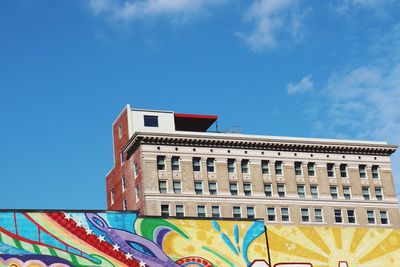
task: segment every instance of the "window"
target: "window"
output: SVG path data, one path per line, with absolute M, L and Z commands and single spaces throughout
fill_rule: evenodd
M 212 217 L 217 218 L 221 217 L 220 216 L 220 213 L 219 206 L 213 206 L 211 207 Z
M 320 208 L 315 208 L 314 211 L 314 218 L 315 222 L 320 223 L 324 222 L 323 221 L 322 209 Z
M 127 209 L 127 201 L 125 198 L 123 201 L 123 210 L 126 211 Z
M 252 192 L 251 183 L 244 183 L 243 186 L 243 188 L 245 196 L 251 196 Z
M 304 222 L 308 222 L 310 221 L 309 210 L 308 208 L 301 208 L 301 221 Z
M 310 185 L 311 194 L 312 198 L 318 198 L 318 187 L 314 185 L 312 185 L 311 187 Z
M 208 158 L 207 161 L 207 172 L 215 172 L 215 159 L 213 158 Z
M 159 186 L 159 192 L 162 193 L 167 193 L 167 181 L 163 180 L 161 180 L 158 182 Z
M 280 184 L 277 186 L 278 190 L 278 196 L 281 197 L 285 197 L 285 185 L 281 184 Z
M 247 218 L 255 218 L 255 214 L 254 207 L 248 207 L 246 208 L 247 214 Z
M 176 205 L 176 217 L 184 217 L 184 206 L 182 205 Z
M 161 205 L 161 216 L 165 217 L 169 216 L 169 205 Z
M 120 123 L 118 126 L 118 134 L 120 140 L 122 137 L 122 126 Z
M 179 171 L 180 168 L 179 163 L 179 157 L 177 156 L 173 156 L 171 159 L 172 172 L 173 171 Z
M 114 197 L 114 193 L 112 188 L 110 192 L 110 197 L 111 205 L 112 205 L 115 203 L 114 200 L 115 202 Z
M 352 224 L 356 223 L 355 211 L 352 209 L 348 209 L 347 211 L 347 215 L 348 223 Z
M 382 188 L 375 188 L 375 193 L 377 201 L 378 200 L 383 200 L 383 195 Z
M 210 195 L 217 195 L 217 183 L 215 182 L 209 182 L 209 191 Z
M 235 159 L 228 159 L 228 173 L 234 173 L 235 171 Z
M 268 207 L 267 210 L 267 217 L 268 221 L 276 221 L 275 208 L 273 207 Z
M 261 161 L 262 169 L 262 174 L 269 174 L 269 161 L 265 160 L 263 160 Z
M 297 176 L 301 176 L 302 174 L 302 170 L 301 166 L 302 168 L 302 163 L 300 162 L 295 162 L 295 175 Z
M 126 190 L 126 178 L 124 175 L 122 178 L 122 192 L 125 192 Z
M 350 187 L 346 186 L 344 186 L 343 189 L 343 194 L 345 199 L 351 199 L 351 191 Z
M 238 188 L 237 183 L 230 183 L 230 191 L 231 195 L 238 195 Z
M 330 192 L 332 199 L 337 199 L 338 197 L 337 187 L 335 186 L 330 186 Z
M 278 175 L 282 175 L 282 161 L 276 161 L 275 164 L 275 174 Z
M 315 176 L 315 163 L 311 162 L 310 161 L 307 165 L 308 176 Z
M 297 188 L 297 190 L 299 198 L 305 198 L 305 186 L 303 185 L 298 185 Z
M 202 181 L 195 181 L 194 184 L 195 188 L 195 192 L 198 196 L 199 195 L 203 194 L 203 185 Z
M 134 174 L 135 178 L 139 175 L 139 171 L 138 164 L 136 161 L 134 164 Z
M 241 218 L 241 210 L 239 206 L 234 206 L 232 212 L 233 214 L 233 218 Z
M 140 199 L 140 190 L 139 185 L 136 185 L 135 188 L 136 201 L 139 201 Z
M 158 127 L 158 116 L 144 115 L 144 126 L 149 127 Z
M 198 205 L 197 207 L 197 211 L 198 217 L 202 217 L 200 218 L 206 217 L 206 210 L 204 205 Z
M 327 173 L 328 177 L 333 177 L 335 176 L 334 171 L 334 164 L 332 163 L 328 163 L 327 166 Z
M 165 156 L 157 156 L 157 170 L 165 170 Z
M 244 175 L 245 174 L 249 173 L 249 160 L 245 159 L 244 158 L 241 162 L 241 171 Z
M 388 224 L 389 222 L 388 218 L 387 211 L 382 211 L 378 212 L 380 213 L 380 218 L 381 224 Z
M 343 221 L 342 217 L 342 213 L 341 209 L 334 209 L 334 217 L 335 223 L 342 223 Z
M 181 192 L 181 181 L 173 181 L 173 190 L 175 194 L 180 194 Z
M 367 220 L 368 224 L 375 224 L 375 218 L 374 211 L 372 210 L 368 210 L 366 211 L 367 215 Z
M 196 157 L 194 159 L 193 157 L 192 163 L 193 167 L 193 171 L 195 172 L 199 172 L 200 170 L 200 158 Z
M 370 196 L 369 187 L 362 187 L 362 194 L 365 200 L 369 200 L 370 198 Z
M 124 153 L 122 150 L 120 153 L 120 159 L 122 165 L 125 161 L 125 158 Z
M 359 174 L 360 178 L 366 178 L 366 165 L 359 165 Z
M 283 207 L 281 209 L 281 221 L 284 222 L 288 222 L 290 221 L 289 208 Z
M 374 179 L 379 179 L 379 167 L 378 165 L 374 165 L 371 167 L 372 177 Z
M 347 177 L 347 164 L 340 164 L 340 176 L 343 178 Z
M 264 184 L 264 188 L 265 196 L 268 197 L 272 197 L 272 185 L 270 184 Z

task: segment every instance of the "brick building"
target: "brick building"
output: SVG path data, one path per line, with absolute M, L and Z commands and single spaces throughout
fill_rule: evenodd
M 180 114 L 169 111 L 146 110 L 134 109 L 127 105 L 112 125 L 115 165 L 106 177 L 107 193 L 107 205 L 109 210 L 139 210 L 142 215 L 205 217 L 263 218 L 270 223 L 341 225 L 359 225 L 400 226 L 400 221 L 397 199 L 393 180 L 390 156 L 398 147 L 381 142 L 265 136 L 230 133 L 211 132 L 207 130 L 218 120 L 216 116 L 186 114 Z

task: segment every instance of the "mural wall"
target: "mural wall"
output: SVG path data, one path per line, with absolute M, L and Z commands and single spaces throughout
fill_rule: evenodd
M 77 266 L 123 266 L 156 267 L 160 266 L 173 267 L 264 267 L 268 266 L 285 267 L 334 266 L 344 267 L 400 266 L 400 230 L 384 228 L 338 228 L 328 227 L 264 226 L 263 221 L 225 220 L 204 220 L 147 218 L 139 217 L 134 213 L 103 212 L 97 213 L 29 212 L 0 212 L 0 266 L 28 266 L 32 267 L 49 266 L 54 267 Z

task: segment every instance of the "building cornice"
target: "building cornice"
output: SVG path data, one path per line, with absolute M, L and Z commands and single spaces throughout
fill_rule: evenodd
M 275 137 L 266 136 L 236 135 L 201 133 L 156 133 L 136 132 L 130 139 L 124 149 L 129 156 L 142 144 L 160 145 L 183 146 L 222 148 L 255 149 L 262 150 L 292 151 L 297 152 L 332 153 L 369 155 L 389 156 L 396 151 L 398 145 L 391 145 L 384 142 L 376 142 L 326 139 L 315 139 Z

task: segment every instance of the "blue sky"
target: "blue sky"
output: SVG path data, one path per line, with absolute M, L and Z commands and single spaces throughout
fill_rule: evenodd
M 360 0 L 325 1 L 265 0 L 252 1 L 226 0 L 115 0 L 78 0 L 72 1 L 28 0 L 6 0 L 0 2 L 0 119 L 1 123 L 0 154 L 2 192 L 0 196 L 0 208 L 106 209 L 105 175 L 113 165 L 111 135 L 111 123 L 127 103 L 139 108 L 164 109 L 185 113 L 218 114 L 220 130 L 240 126 L 244 133 L 308 137 L 344 138 L 388 141 L 400 145 L 400 3 L 396 1 Z M 393 156 L 396 184 L 399 192 L 399 151 Z

